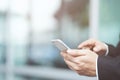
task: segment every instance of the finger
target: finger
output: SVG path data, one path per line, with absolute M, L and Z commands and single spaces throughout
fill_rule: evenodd
M 64 59 L 65 62 L 70 69 L 74 71 L 73 67 L 70 65 L 68 65 L 68 62 Z
M 60 53 L 62 57 L 63 57 L 68 53 L 62 52 Z
M 65 58 L 65 57 L 67 53 L 62 52 L 60 53 L 63 58 Z
M 74 70 L 74 71 L 79 69 L 79 65 L 78 67 L 77 64 L 73 62 L 69 61 L 65 59 L 64 60 L 66 64 L 67 64 L 70 69 Z
M 61 53 L 61 54 L 65 60 L 68 60 L 72 62 L 74 61 L 72 61 L 73 59 L 73 58 L 70 54 L 62 52 Z
M 97 46 L 93 48 L 93 51 L 98 54 L 101 55 L 105 55 L 106 51 L 105 49 L 100 46 Z
M 80 56 L 84 56 L 86 53 L 85 54 L 84 50 L 74 50 L 70 49 L 72 50 L 67 50 L 67 53 L 72 56 L 75 57 Z
M 88 40 L 87 40 L 79 45 L 78 48 L 82 49 L 83 48 L 87 48 L 91 49 L 95 44 L 95 40 L 94 39 L 90 39 Z
M 97 45 L 99 46 L 95 46 L 93 49 L 93 51 L 97 53 L 98 52 L 103 49 L 100 47 L 102 46 Z
M 74 71 L 74 69 L 72 68 L 73 67 L 68 65 L 69 68 Z

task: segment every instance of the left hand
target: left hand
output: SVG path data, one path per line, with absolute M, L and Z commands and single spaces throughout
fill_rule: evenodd
M 89 49 L 98 54 L 99 55 L 105 55 L 107 51 L 107 47 L 105 46 L 108 46 L 104 43 L 95 39 L 91 39 L 87 40 L 81 43 L 78 47 L 80 49 L 84 49 L 82 48 L 87 49 Z
M 64 60 L 69 67 L 71 69 L 78 73 L 78 74 L 88 76 L 96 76 L 96 62 L 98 55 L 95 53 L 87 49 L 83 49 L 85 50 L 69 50 L 66 52 L 61 52 L 62 57 L 63 55 Z

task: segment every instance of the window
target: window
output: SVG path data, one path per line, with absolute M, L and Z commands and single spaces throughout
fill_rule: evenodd
M 0 3 L 0 79 L 2 80 L 6 79 L 7 80 L 23 80 L 27 79 L 32 80 L 47 80 L 52 79 L 56 80 L 61 79 L 70 80 L 68 79 L 79 80 L 77 79 L 84 80 L 96 80 L 96 77 L 92 78 L 78 75 L 72 71 L 68 69 L 62 58 L 59 53 L 59 50 L 52 45 L 50 41 L 53 39 L 58 38 L 62 39 L 62 40 L 72 48 L 76 48 L 78 44 L 87 39 L 91 37 L 97 38 L 103 41 L 116 45 L 119 38 L 114 36 L 114 35 L 119 33 L 119 18 L 120 20 L 119 13 L 119 0 L 113 1 L 115 0 L 53 0 L 55 1 L 49 0 L 1 0 Z
M 99 39 L 106 42 L 107 43 L 111 44 L 115 46 L 116 46 L 120 38 L 119 36 L 120 32 L 120 22 L 119 24 L 120 20 L 120 17 L 119 12 L 120 14 L 119 7 L 120 7 L 119 3 L 120 1 L 118 0 L 113 1 L 115 0 L 100 0 L 100 5 L 101 3 L 100 8 L 100 15 L 99 24 L 100 22 L 99 31 Z

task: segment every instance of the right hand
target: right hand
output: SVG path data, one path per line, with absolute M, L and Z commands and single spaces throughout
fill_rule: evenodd
M 85 49 L 83 48 L 88 49 L 89 49 L 98 54 L 99 55 L 105 55 L 105 54 L 107 51 L 107 46 L 106 48 L 105 43 L 99 41 L 94 39 L 90 39 L 88 40 L 87 40 L 82 43 L 77 47 L 80 49 Z
M 77 50 L 79 49 L 74 50 L 76 49 L 69 49 L 71 50 L 67 50 L 67 52 L 61 52 L 62 57 L 63 55 L 64 60 L 70 69 L 71 69 L 81 75 L 90 76 L 96 76 L 96 61 L 98 57 L 98 55 L 92 51 L 87 49 Z

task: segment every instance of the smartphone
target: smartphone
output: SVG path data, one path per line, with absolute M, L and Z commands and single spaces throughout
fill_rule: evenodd
M 62 40 L 58 39 L 54 39 L 53 41 L 52 39 L 52 43 L 61 51 L 64 52 L 68 50 L 69 49 L 70 49 Z

